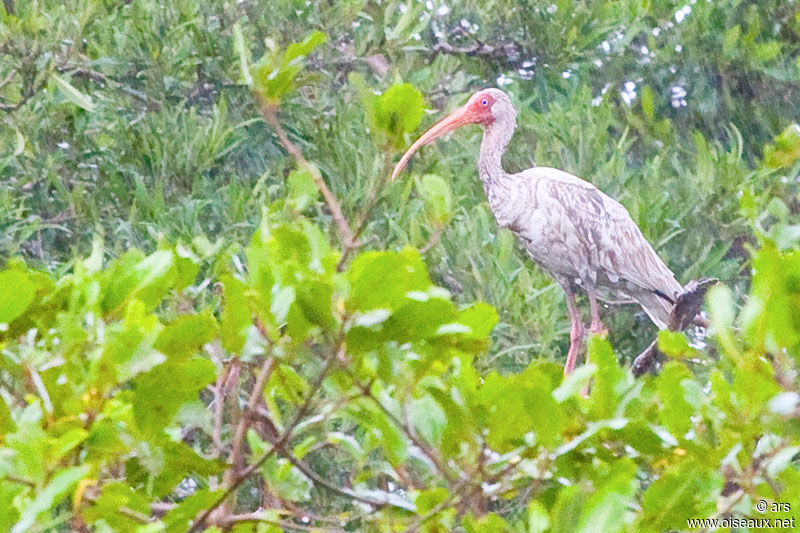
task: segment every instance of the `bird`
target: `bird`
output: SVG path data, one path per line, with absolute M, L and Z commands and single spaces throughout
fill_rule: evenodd
M 576 289 L 583 288 L 589 300 L 590 316 L 589 332 L 594 335 L 607 335 L 599 315 L 598 291 L 637 302 L 660 330 L 667 327 L 672 307 L 682 288 L 675 276 L 645 237 L 624 206 L 589 182 L 559 169 L 536 166 L 517 173 L 507 173 L 502 166 L 502 156 L 516 129 L 517 112 L 508 95 L 500 89 L 490 88 L 476 91 L 464 105 L 435 124 L 422 134 L 403 155 L 394 168 L 391 179 L 395 180 L 413 155 L 423 146 L 462 126 L 479 125 L 483 130 L 477 167 L 489 205 L 499 226 L 509 228 L 518 238 L 530 258 L 564 289 L 570 323 L 570 345 L 564 367 L 565 377 L 573 371 L 584 342 L 585 329 L 576 300 Z

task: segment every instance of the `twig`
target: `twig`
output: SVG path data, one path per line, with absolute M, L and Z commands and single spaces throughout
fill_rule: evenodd
M 0 110 L 11 112 L 20 109 L 26 102 L 43 88 L 49 76 L 45 76 L 37 85 L 29 86 L 17 102 L 13 104 L 8 104 L 0 102 Z
M 328 187 L 317 168 L 309 163 L 295 144 L 291 142 L 277 117 L 277 107 L 261 99 L 261 112 L 266 121 L 275 131 L 282 145 L 295 160 L 298 166 L 307 171 L 311 176 L 329 208 L 334 221 L 344 241 L 345 249 L 356 248 L 360 246 L 356 240 L 344 215 L 340 204 Z
M 222 371 L 217 378 L 216 383 L 212 390 L 214 395 L 214 428 L 212 436 L 213 450 L 212 456 L 217 459 L 222 453 L 223 445 L 221 439 L 224 405 L 225 398 L 221 390 L 222 386 L 227 375 L 227 371 Z
M 349 489 L 342 487 L 338 487 L 325 479 L 300 459 L 296 457 L 286 448 L 285 443 L 278 448 L 278 452 L 286 458 L 286 459 L 314 482 L 325 487 L 329 490 L 343 496 L 371 505 L 378 507 L 382 507 L 391 504 L 387 501 L 383 501 L 360 495 Z
M 1 81 L 0 82 L 0 89 L 1 89 L 7 84 L 11 81 L 18 71 L 19 67 L 13 67 L 9 72 L 5 78 Z
M 286 444 L 290 439 L 295 428 L 302 420 L 311 408 L 312 401 L 319 389 L 328 372 L 337 358 L 344 349 L 343 338 L 338 343 L 339 348 L 329 355 L 323 368 L 313 383 L 305 401 L 298 410 L 295 416 L 276 443 L 256 461 L 236 475 L 220 497 L 208 508 L 202 512 L 189 530 L 189 533 L 197 532 L 205 525 L 210 516 L 239 486 L 246 479 L 257 470 L 271 457 L 277 452 L 278 448 Z
M 356 381 L 358 385 L 362 390 L 364 396 L 372 400 L 406 435 L 413 444 L 419 448 L 434 465 L 437 469 L 451 484 L 455 484 L 457 479 L 462 476 L 456 476 L 445 467 L 441 459 L 426 444 L 421 441 L 411 427 L 404 423 L 400 420 L 372 394 L 368 387 L 360 384 Z
M 240 514 L 232 515 L 226 518 L 224 522 L 219 525 L 227 529 L 239 523 L 252 522 L 257 522 L 274 525 L 289 530 L 297 530 L 313 532 L 334 533 L 345 533 L 345 530 L 338 528 L 333 528 L 325 526 L 311 526 L 283 520 L 276 520 L 265 517 L 262 511 L 256 511 L 251 513 Z
M 706 278 L 698 281 L 693 280 L 686 285 L 683 293 L 678 296 L 672 308 L 667 326 L 670 331 L 680 331 L 684 329 L 695 320 L 702 306 L 706 292 L 719 281 L 713 278 Z M 636 357 L 632 365 L 632 374 L 637 377 L 649 371 L 654 372 L 662 355 L 657 346 L 657 340 L 654 340 L 643 352 Z
M 14 483 L 24 485 L 30 488 L 36 488 L 36 484 L 30 481 L 11 475 L 6 475 L 1 479 Z
M 273 370 L 275 360 L 271 357 L 267 357 L 264 362 L 254 383 L 248 403 L 235 430 L 231 448 L 230 461 L 232 468 L 228 471 L 236 474 L 240 469 L 242 447 L 245 435 L 252 422 L 252 415 L 262 395 L 263 389 Z
M 431 236 L 428 241 L 420 250 L 420 254 L 425 254 L 436 245 L 439 241 L 442 235 L 445 228 L 442 226 L 438 228 Z
M 384 163 L 376 186 L 371 189 L 367 197 L 366 206 L 360 214 L 355 225 L 353 232 L 353 239 L 358 240 L 368 221 L 380 197 L 382 192 L 388 183 L 392 167 L 392 160 L 390 156 L 390 146 L 386 145 L 384 149 L 383 161 Z M 337 266 L 337 270 L 341 270 L 346 262 L 350 253 L 355 247 L 345 249 Z
M 129 95 L 146 104 L 153 104 L 156 110 L 160 109 L 163 103 L 159 101 L 150 99 L 147 95 L 142 92 L 132 88 L 117 81 L 100 72 L 94 70 L 88 67 L 69 66 L 71 67 L 64 67 L 57 69 L 61 72 L 67 72 L 71 71 L 73 75 L 85 78 L 98 84 L 106 84 Z
M 520 48 L 518 44 L 514 43 L 508 43 L 495 46 L 480 43 L 470 46 L 456 47 L 444 41 L 440 41 L 432 47 L 434 57 L 440 53 L 458 55 L 463 55 L 481 57 L 486 57 L 505 60 L 512 63 L 520 56 Z

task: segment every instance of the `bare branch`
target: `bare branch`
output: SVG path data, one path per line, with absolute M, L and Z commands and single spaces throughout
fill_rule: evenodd
M 420 254 L 425 254 L 436 245 L 439 241 L 442 235 L 445 228 L 442 226 L 437 228 L 431 236 L 428 241 L 420 250 Z
M 355 248 L 359 246 L 355 239 L 338 201 L 328 187 L 317 168 L 306 160 L 299 149 L 288 137 L 277 116 L 277 107 L 261 100 L 261 112 L 266 121 L 275 131 L 282 145 L 293 158 L 298 166 L 308 172 L 311 176 L 329 208 L 334 221 L 344 241 L 345 249 Z
M 257 511 L 256 512 L 232 515 L 226 518 L 224 522 L 219 525 L 225 528 L 229 528 L 239 523 L 254 522 L 266 523 L 280 527 L 286 530 L 297 530 L 313 532 L 332 533 L 345 533 L 345 530 L 338 528 L 333 528 L 325 526 L 313 526 L 282 520 L 277 520 L 266 517 L 263 512 Z
M 367 386 L 359 384 L 358 385 L 362 390 L 364 396 L 372 400 L 406 435 L 413 444 L 419 448 L 434 465 L 437 469 L 451 484 L 455 484 L 459 478 L 463 479 L 463 476 L 459 476 L 454 474 L 445 466 L 443 462 L 433 450 L 417 436 L 415 431 L 410 426 L 399 419 L 385 406 L 375 397 Z
M 390 504 L 388 501 L 380 500 L 360 495 L 350 489 L 343 487 L 339 487 L 328 481 L 322 477 L 314 470 L 301 460 L 293 455 L 286 447 L 285 443 L 278 448 L 276 445 L 278 452 L 310 479 L 316 483 L 323 486 L 329 490 L 343 496 L 371 505 L 379 507 L 385 506 Z
M 719 281 L 713 278 L 707 278 L 697 281 L 693 280 L 686 285 L 683 293 L 678 296 L 671 311 L 668 326 L 669 331 L 681 331 L 691 324 L 697 317 L 704 300 L 706 292 Z M 637 377 L 649 371 L 654 372 L 662 356 L 657 347 L 657 340 L 654 340 L 642 353 L 637 356 L 632 365 L 632 374 Z
M 273 370 L 275 360 L 271 357 L 266 357 L 252 388 L 249 400 L 244 412 L 235 430 L 231 448 L 230 458 L 231 467 L 226 473 L 225 483 L 233 482 L 233 478 L 228 479 L 228 474 L 230 471 L 234 477 L 241 470 L 242 454 L 242 448 L 245 436 L 252 422 L 252 414 L 261 398 L 263 389 Z
M 312 384 L 308 395 L 290 423 L 269 451 L 265 452 L 259 459 L 235 475 L 221 496 L 208 508 L 201 513 L 190 529 L 189 533 L 197 532 L 205 525 L 209 518 L 227 499 L 240 486 L 242 482 L 255 472 L 284 445 L 291 439 L 294 430 L 311 409 L 312 403 L 331 367 L 344 350 L 343 338 L 337 343 L 339 348 L 331 353 L 326 360 L 325 365 Z
M 520 46 L 515 43 L 507 43 L 494 46 L 483 43 L 478 43 L 473 45 L 460 47 L 454 46 L 444 41 L 440 41 L 431 48 L 435 56 L 440 53 L 456 55 L 463 55 L 505 60 L 509 62 L 514 62 L 520 55 Z

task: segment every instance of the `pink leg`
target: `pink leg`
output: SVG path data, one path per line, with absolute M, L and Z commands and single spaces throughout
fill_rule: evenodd
M 590 328 L 590 333 L 593 335 L 600 335 L 605 336 L 606 332 L 600 319 L 599 314 L 599 308 L 596 295 L 595 287 L 587 282 L 586 286 L 587 294 L 589 299 L 591 319 Z M 587 382 L 581 391 L 584 397 L 589 397 L 589 388 L 590 382 Z M 586 359 L 586 364 L 589 364 L 589 355 L 587 350 Z
M 590 333 L 596 335 L 601 334 L 605 334 L 604 328 L 599 316 L 599 308 L 597 300 L 595 288 L 593 285 L 587 284 L 586 287 L 590 305 L 591 320 L 590 327 Z
M 570 339 L 570 346 L 564 368 L 564 376 L 568 375 L 573 371 L 577 361 L 577 357 L 583 343 L 584 329 L 574 295 L 568 283 L 562 283 L 566 296 L 569 317 L 571 322 Z

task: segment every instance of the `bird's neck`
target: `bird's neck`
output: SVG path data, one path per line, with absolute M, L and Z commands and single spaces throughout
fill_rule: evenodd
M 509 175 L 505 172 L 502 166 L 502 156 L 513 134 L 516 124 L 512 116 L 505 120 L 497 120 L 484 128 L 484 132 L 478 162 L 479 174 L 487 193 L 496 186 L 501 185 L 509 179 Z

